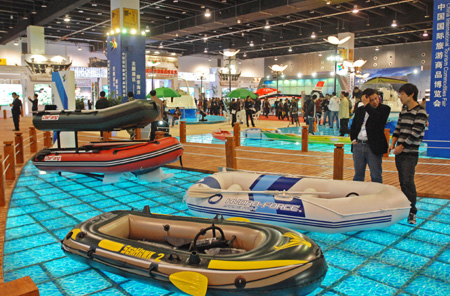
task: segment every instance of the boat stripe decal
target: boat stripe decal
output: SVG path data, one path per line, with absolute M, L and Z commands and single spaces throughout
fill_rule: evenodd
M 118 252 L 123 248 L 124 244 L 123 244 L 109 240 L 103 239 L 98 243 L 98 247 L 115 252 Z
M 60 162 L 56 161 L 40 162 L 32 162 L 37 167 L 41 166 L 46 167 L 74 167 L 72 166 L 81 167 L 108 167 L 128 164 L 157 157 L 166 154 L 176 151 L 182 148 L 181 144 L 178 144 L 168 147 L 152 152 L 122 159 L 115 160 L 109 161 L 66 161 Z
M 264 269 L 281 267 L 293 265 L 298 265 L 308 263 L 308 261 L 300 260 L 278 260 L 256 261 L 236 261 L 214 260 L 210 260 L 208 267 L 209 269 L 230 270 L 247 270 Z
M 358 226 L 392 222 L 392 215 L 383 216 L 360 219 L 357 219 L 339 222 L 335 222 L 316 220 L 283 217 L 277 216 L 273 216 L 265 214 L 261 215 L 253 213 L 243 212 L 234 210 L 232 211 L 228 211 L 223 209 L 219 209 L 199 207 L 189 204 L 188 203 L 188 208 L 193 212 L 197 212 L 212 215 L 221 214 L 232 217 L 237 216 L 250 219 L 255 219 L 265 221 L 271 221 L 277 223 L 285 223 L 308 226 L 313 226 L 323 228 L 328 228 L 333 229 L 349 227 L 354 226 Z
M 74 229 L 72 230 L 72 234 L 71 238 L 74 240 L 76 240 L 76 238 L 79 232 L 81 232 L 81 229 Z

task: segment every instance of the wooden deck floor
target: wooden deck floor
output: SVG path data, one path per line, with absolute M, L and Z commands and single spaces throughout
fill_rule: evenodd
M 307 152 L 251 147 L 237 147 L 237 165 L 239 169 L 263 172 L 284 173 L 323 177 L 331 179 L 333 170 L 333 154 L 321 152 Z M 450 199 L 450 160 L 420 159 L 416 171 L 416 183 L 419 196 Z M 184 145 L 183 164 L 184 168 L 212 173 L 217 172 L 218 168 L 225 166 L 225 150 L 224 145 L 188 143 Z M 6 181 L 6 206 L 0 208 L 0 282 L 3 282 L 3 251 L 6 219 L 10 198 L 16 182 Z M 399 187 L 398 178 L 393 157 L 389 157 L 383 160 L 383 175 L 384 183 Z M 0 118 L 0 142 L 3 147 L 3 141 L 13 141 L 14 137 L 12 118 L 4 119 Z M 219 128 L 231 130 L 227 124 L 215 125 L 188 125 L 188 134 L 205 133 Z M 353 176 L 353 161 L 350 155 L 345 155 L 344 167 L 344 180 L 351 180 Z M 21 121 L 21 129 L 24 138 L 28 138 L 28 130 L 32 123 L 32 117 L 23 117 Z M 99 133 L 81 133 L 79 137 L 80 143 L 99 140 Z M 267 127 L 280 127 L 281 122 L 260 121 Z M 32 155 L 28 146 L 25 150 L 25 162 L 29 160 Z M 39 134 L 38 150 L 43 148 L 42 134 Z M 18 166 L 16 170 L 16 176 L 20 174 L 22 167 Z M 120 132 L 119 137 L 127 138 L 126 132 Z M 180 167 L 179 163 L 174 163 L 170 167 Z M 176 137 L 179 133 L 175 130 L 172 134 Z M 366 181 L 370 180 L 367 172 Z M 3 154 L 3 149 L 0 149 L 0 154 Z

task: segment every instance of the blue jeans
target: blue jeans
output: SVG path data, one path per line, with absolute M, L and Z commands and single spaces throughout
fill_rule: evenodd
M 335 119 L 336 121 L 336 126 L 338 130 L 340 129 L 340 125 L 338 115 L 338 111 L 330 111 L 330 125 L 328 125 L 332 128 L 333 128 L 334 122 Z
M 330 111 L 328 110 L 329 111 L 324 111 L 323 121 L 323 125 L 327 124 L 325 123 L 330 123 L 331 119 L 330 121 Z
M 411 203 L 411 208 L 410 213 L 417 214 L 416 202 L 417 196 L 416 188 L 414 180 L 415 168 L 418 162 L 418 155 L 401 153 L 401 154 L 395 156 L 395 161 L 399 176 L 399 180 L 402 192 L 403 192 Z
M 365 178 L 365 172 L 367 164 L 369 165 L 371 179 L 373 183 L 374 182 L 382 183 L 382 155 L 376 155 L 372 152 L 368 143 L 362 143 L 358 142 L 353 145 L 353 157 L 355 173 L 353 181 L 360 181 L 364 182 Z
M 315 119 L 314 117 L 308 116 L 309 134 L 310 133 L 314 133 L 314 123 Z

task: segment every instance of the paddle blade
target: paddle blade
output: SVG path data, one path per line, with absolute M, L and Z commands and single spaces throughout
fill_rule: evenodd
M 197 296 L 205 296 L 207 291 L 208 283 L 208 278 L 200 273 L 188 271 L 182 271 L 184 272 L 179 272 L 172 274 L 169 278 L 172 283 L 178 288 L 182 291 L 190 295 Z

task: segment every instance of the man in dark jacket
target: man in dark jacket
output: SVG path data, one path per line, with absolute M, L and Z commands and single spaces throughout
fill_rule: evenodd
M 98 109 L 104 109 L 109 107 L 109 102 L 107 98 L 105 96 L 105 92 L 103 91 L 100 92 L 100 97 L 97 101 L 95 105 L 95 108 Z
M 251 98 L 250 96 L 247 96 L 245 103 L 245 107 L 246 119 L 247 127 L 249 127 L 249 118 L 253 127 L 255 127 L 253 120 L 253 115 L 255 112 L 255 106 L 254 102 Z
M 390 107 L 380 103 L 377 91 L 369 88 L 362 91 L 362 103 L 365 104 L 357 109 L 351 126 L 350 137 L 352 141 L 352 148 L 355 173 L 353 181 L 364 181 L 365 177 L 365 171 L 368 163 L 370 172 L 372 182 L 382 183 L 382 155 L 388 151 L 388 143 L 385 136 L 384 131 L 385 126 L 390 113 Z
M 231 103 L 230 104 L 230 112 L 232 117 L 231 126 L 232 127 L 234 127 L 234 123 L 235 123 L 237 119 L 236 117 L 237 113 L 239 110 L 239 104 L 234 100 L 236 99 L 232 99 Z
M 13 117 L 13 120 L 15 128 L 14 131 L 19 131 L 19 125 L 20 117 L 22 109 L 22 103 L 18 96 L 16 92 L 13 92 L 12 94 L 13 98 L 14 98 L 12 103 L 10 104 L 11 108 L 11 112 Z

